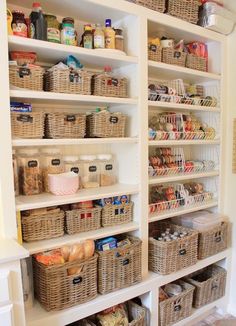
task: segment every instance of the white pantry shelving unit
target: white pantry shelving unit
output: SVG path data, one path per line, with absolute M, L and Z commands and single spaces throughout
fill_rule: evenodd
M 193 320 L 216 306 L 227 309 L 228 303 L 231 254 L 230 249 L 201 261 L 195 265 L 168 276 L 162 276 L 148 272 L 148 231 L 149 223 L 186 213 L 190 213 L 202 209 L 210 209 L 224 213 L 224 146 L 225 136 L 222 131 L 225 124 L 226 96 L 225 82 L 226 68 L 226 37 L 216 33 L 163 14 L 158 13 L 123 0 L 73 0 L 61 1 L 59 5 L 57 0 L 40 1 L 45 12 L 55 13 L 59 17 L 77 17 L 80 25 L 84 22 L 98 22 L 103 23 L 106 18 L 111 18 L 114 25 L 121 26 L 125 31 L 127 56 L 110 54 L 103 51 L 97 51 L 34 40 L 8 36 L 5 22 L 6 18 L 6 7 L 22 9 L 26 14 L 31 11 L 32 0 L 3 0 L 0 4 L 0 22 L 1 32 L 0 36 L 1 64 L 2 70 L 0 75 L 2 107 L 0 111 L 0 121 L 5 121 L 0 130 L 0 137 L 4 141 L 0 152 L 5 161 L 0 170 L 1 236 L 16 239 L 17 231 L 15 212 L 25 210 L 119 195 L 126 193 L 131 195 L 135 205 L 134 222 L 122 226 L 110 227 L 71 236 L 65 236 L 60 238 L 24 244 L 24 248 L 31 254 L 44 250 L 75 242 L 76 240 L 90 238 L 95 239 L 128 232 L 140 237 L 143 241 L 142 258 L 143 281 L 139 284 L 104 296 L 99 295 L 96 300 L 58 312 L 47 313 L 37 302 L 31 310 L 14 309 L 15 326 L 63 326 L 121 302 L 140 296 L 144 305 L 150 310 L 151 326 L 158 326 L 158 295 L 159 287 L 213 263 L 218 263 L 228 270 L 228 283 L 225 297 L 194 312 L 192 316 L 175 325 L 190 325 Z M 119 184 L 115 186 L 90 190 L 83 190 L 72 196 L 58 197 L 48 194 L 26 197 L 14 197 L 12 168 L 11 163 L 12 148 L 26 147 L 59 146 L 64 153 L 97 153 L 105 151 L 116 155 L 119 167 Z M 86 67 L 102 70 L 103 66 L 109 64 L 116 73 L 126 76 L 129 80 L 129 97 L 124 99 L 93 96 L 49 93 L 23 90 L 10 90 L 8 80 L 8 57 L 7 49 L 37 52 L 39 62 L 51 65 L 70 54 L 77 56 Z M 127 137 L 118 139 L 59 139 L 55 140 L 37 139 L 11 139 L 9 99 L 31 102 L 37 110 L 47 106 L 63 110 L 67 108 L 81 111 L 93 109 L 99 105 L 109 105 L 111 111 L 122 111 L 129 116 Z M 194 111 L 201 115 L 209 114 L 217 117 L 219 138 L 215 140 L 184 140 L 148 141 L 148 118 L 150 113 L 167 110 L 181 111 Z M 207 43 L 209 50 L 209 72 L 205 72 L 149 61 L 146 52 L 148 36 L 156 32 L 188 41 L 199 40 Z M 198 157 L 198 147 L 205 156 L 213 149 L 218 153 L 217 169 L 214 171 L 175 176 L 148 178 L 148 153 L 156 148 L 166 146 L 191 147 L 193 154 Z M 156 215 L 149 215 L 148 194 L 150 185 L 188 180 L 198 180 L 199 178 L 208 184 L 216 183 L 215 195 L 212 200 L 197 206 L 181 208 Z M 148 101 L 148 78 L 164 79 L 182 78 L 185 82 L 205 85 L 214 84 L 220 89 L 220 102 L 218 108 Z M 19 299 L 22 307 L 22 295 Z M 19 254 L 18 259 L 23 257 Z

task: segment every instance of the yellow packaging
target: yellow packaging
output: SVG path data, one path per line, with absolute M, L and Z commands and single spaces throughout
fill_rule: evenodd
M 13 18 L 12 15 L 11 11 L 8 9 L 7 10 L 7 23 L 8 31 L 8 35 L 13 35 L 12 27 L 11 26 Z
M 16 212 L 17 229 L 17 240 L 20 245 L 22 245 L 23 241 L 22 237 L 22 233 L 21 218 L 21 212 L 19 211 Z

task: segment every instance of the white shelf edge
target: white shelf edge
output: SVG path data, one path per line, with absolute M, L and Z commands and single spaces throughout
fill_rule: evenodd
M 154 221 L 159 221 L 173 217 L 177 216 L 194 212 L 205 209 L 212 208 L 218 205 L 218 201 L 216 200 L 214 200 L 210 202 L 203 205 L 192 207 L 185 209 L 178 209 L 171 212 L 168 212 L 164 214 L 157 215 L 153 214 L 154 215 L 149 215 L 149 223 L 156 222 Z
M 149 140 L 149 146 L 176 146 L 195 145 L 218 145 L 220 144 L 220 140 L 162 140 L 158 141 L 154 140 Z
M 130 222 L 130 223 L 112 226 L 110 227 L 104 227 L 96 230 L 85 232 L 79 233 L 72 235 L 65 235 L 61 237 L 47 240 L 37 241 L 27 243 L 23 243 L 24 248 L 29 251 L 30 254 L 33 254 L 47 250 L 50 250 L 62 247 L 64 245 L 72 244 L 76 242 L 81 241 L 88 239 L 99 239 L 118 234 L 125 233 L 138 230 L 139 226 L 137 222 Z
M 220 108 L 214 107 L 205 106 L 193 105 L 184 104 L 168 102 L 154 101 L 150 101 L 149 99 L 148 103 L 149 107 L 156 108 L 174 109 L 179 110 L 180 110 L 199 111 L 215 113 L 219 113 L 221 111 Z
M 28 257 L 29 255 L 28 251 L 16 242 L 15 240 L 11 239 L 4 238 L 0 238 L 0 264 L 4 264 L 10 262 L 22 259 Z

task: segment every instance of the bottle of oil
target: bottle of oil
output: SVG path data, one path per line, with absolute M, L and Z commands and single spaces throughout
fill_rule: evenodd
M 105 24 L 104 35 L 105 33 L 105 48 L 108 49 L 115 49 L 115 32 L 113 28 L 111 26 L 111 19 L 106 19 Z

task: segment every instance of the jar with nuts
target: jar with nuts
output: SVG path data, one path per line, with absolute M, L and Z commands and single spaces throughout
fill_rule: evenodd
M 100 186 L 100 167 L 95 155 L 81 155 L 80 158 L 83 167 L 82 170 L 82 187 L 85 188 L 95 188 Z
M 96 156 L 99 162 L 100 166 L 100 185 L 103 186 L 109 186 L 114 185 L 117 181 L 117 174 L 115 161 L 112 156 L 111 154 L 101 154 Z

